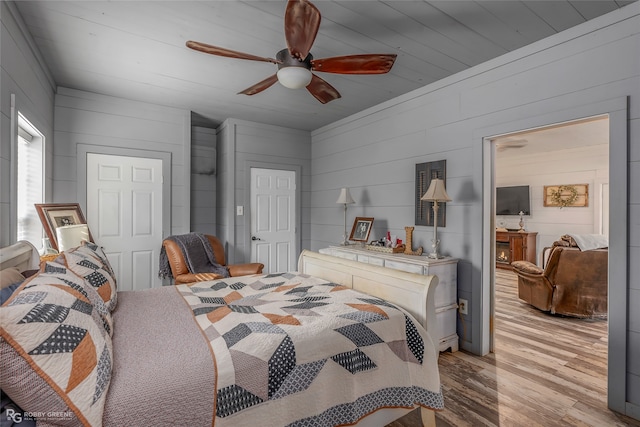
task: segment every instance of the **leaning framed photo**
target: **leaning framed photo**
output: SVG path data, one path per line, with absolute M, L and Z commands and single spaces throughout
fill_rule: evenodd
M 367 242 L 371 231 L 374 218 L 370 217 L 356 217 L 350 235 L 349 240 L 356 241 Z
M 35 206 L 43 226 L 53 248 L 58 250 L 56 228 L 69 225 L 87 224 L 79 204 L 77 203 L 51 203 L 49 204 L 35 204 Z M 89 239 L 93 241 L 90 231 L 89 232 Z

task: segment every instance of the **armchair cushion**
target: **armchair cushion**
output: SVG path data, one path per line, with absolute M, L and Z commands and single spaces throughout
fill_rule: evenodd
M 223 278 L 223 276 L 213 273 L 188 273 L 179 275 L 174 278 L 175 284 L 186 284 L 198 282 L 203 281 L 215 280 Z
M 513 271 L 518 274 L 518 297 L 535 307 L 541 310 L 546 311 L 550 311 L 553 292 L 553 287 L 546 276 L 544 270 L 529 262 L 525 261 L 517 261 L 512 263 Z
M 522 273 L 543 275 L 543 269 L 532 263 L 527 261 L 515 261 L 510 264 L 514 270 Z
M 224 259 L 220 262 L 217 255 L 214 251 L 211 241 L 208 237 L 201 233 L 190 233 L 186 234 L 170 236 L 164 240 L 160 255 L 160 277 L 176 277 L 181 274 L 188 273 L 214 273 L 222 277 L 229 277 L 228 269 L 224 264 Z M 180 271 L 175 271 L 170 261 L 177 261 L 176 265 Z M 171 254 L 166 253 L 168 248 L 171 252 Z
M 173 240 L 165 239 L 163 243 L 169 265 L 176 284 L 184 284 L 223 278 L 222 275 L 211 272 L 194 272 L 190 271 L 189 266 L 184 257 L 181 249 Z M 204 235 L 210 244 L 217 263 L 227 269 L 230 277 L 258 274 L 262 273 L 264 266 L 262 263 L 251 263 L 227 265 L 223 246 L 217 237 L 209 235 Z
M 262 273 L 264 266 L 262 263 L 246 263 L 244 264 L 237 264 L 228 266 L 230 275 L 232 277 L 249 275 Z

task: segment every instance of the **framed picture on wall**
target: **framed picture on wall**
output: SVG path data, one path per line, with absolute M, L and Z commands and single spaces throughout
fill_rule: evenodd
M 544 207 L 589 207 L 589 197 L 588 184 L 567 184 L 565 185 L 556 185 L 544 186 L 544 190 L 543 192 L 544 198 L 543 203 Z
M 366 242 L 368 241 L 374 219 L 375 218 L 369 217 L 356 217 L 350 235 L 349 240 L 356 241 Z
M 58 250 L 58 246 L 56 228 L 69 225 L 87 224 L 79 204 L 77 203 L 52 203 L 50 204 L 35 204 L 35 206 L 45 231 L 50 241 L 51 245 L 54 249 Z M 93 241 L 90 231 L 89 233 L 90 241 Z
M 415 187 L 415 225 L 434 226 L 434 221 L 433 202 L 421 200 L 421 197 L 425 194 L 431 183 L 432 179 L 437 178 L 446 181 L 446 160 L 441 160 L 416 164 Z M 446 202 L 439 202 L 438 223 L 438 227 L 446 227 Z

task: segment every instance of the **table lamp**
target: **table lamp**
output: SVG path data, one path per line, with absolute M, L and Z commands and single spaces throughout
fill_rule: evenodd
M 451 200 L 446 192 L 444 181 L 441 179 L 435 178 L 432 179 L 429 187 L 426 192 L 421 198 L 421 200 L 433 202 L 434 222 L 434 235 L 432 241 L 432 252 L 426 255 L 429 258 L 438 259 L 443 257 L 438 252 L 438 247 L 440 242 L 437 237 L 438 215 L 438 208 L 439 210 L 438 202 L 446 202 Z
M 87 224 L 78 224 L 74 225 L 62 226 L 56 228 L 57 243 L 58 249 L 61 252 L 74 247 L 80 246 L 83 240 L 90 241 L 89 232 Z
M 341 244 L 343 246 L 349 245 L 348 238 L 347 229 L 346 225 L 347 205 L 355 203 L 355 202 L 351 196 L 348 188 L 342 188 L 339 196 L 336 203 L 344 205 L 344 229 L 343 240 Z

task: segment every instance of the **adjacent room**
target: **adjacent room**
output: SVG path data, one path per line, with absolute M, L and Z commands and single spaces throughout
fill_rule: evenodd
M 161 1 L 1 1 L 0 6 L 0 312 L 0 416 L 11 425 L 229 425 L 349 425 L 383 427 L 540 425 L 640 426 L 640 10 L 640 2 L 624 0 L 484 1 L 327 1 L 323 0 Z

